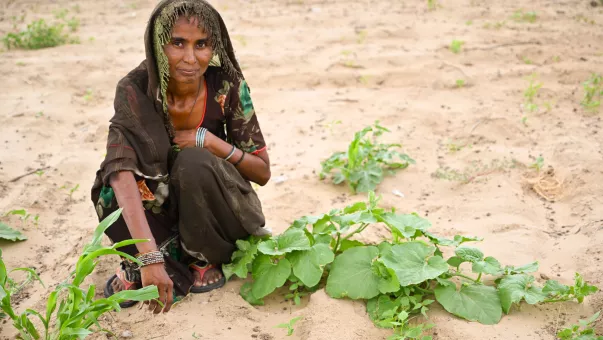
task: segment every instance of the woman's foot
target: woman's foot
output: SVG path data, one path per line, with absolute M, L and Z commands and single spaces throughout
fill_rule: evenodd
M 190 265 L 195 281 L 190 291 L 193 293 L 201 293 L 208 292 L 214 289 L 222 287 L 225 283 L 225 279 L 223 274 L 221 270 L 212 265 L 204 264 L 197 262 L 197 263 Z
M 202 278 L 201 275 L 197 270 L 193 270 L 193 275 L 195 280 L 194 285 L 196 287 L 204 287 L 218 282 L 223 276 L 222 272 L 216 268 L 211 268 L 205 272 L 205 274 Z
M 130 282 L 125 279 L 125 274 L 122 270 L 118 270 L 118 272 L 110 278 L 107 282 L 105 286 L 104 292 L 104 296 L 108 298 L 118 292 L 125 290 L 135 290 L 139 288 L 136 282 Z M 120 303 L 121 308 L 128 308 L 133 306 L 138 302 L 128 300 Z

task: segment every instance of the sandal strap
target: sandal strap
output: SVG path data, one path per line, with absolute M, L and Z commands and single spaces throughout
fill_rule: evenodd
M 188 267 L 198 272 L 200 276 L 201 281 L 202 280 L 206 272 L 211 269 L 216 268 L 213 264 L 209 264 L 205 263 L 206 264 L 202 266 L 197 263 L 199 262 L 197 262 L 190 264 Z
M 129 290 L 134 286 L 138 283 L 135 281 L 129 281 L 128 278 L 128 273 L 120 267 L 116 270 L 116 276 L 124 285 L 124 290 Z

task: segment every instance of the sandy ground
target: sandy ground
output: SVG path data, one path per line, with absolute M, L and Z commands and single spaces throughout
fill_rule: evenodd
M 287 176 L 283 184 L 270 183 L 258 190 L 270 227 L 281 232 L 297 217 L 323 212 L 365 198 L 348 194 L 348 189 L 317 180 L 318 164 L 332 152 L 344 149 L 354 132 L 378 119 L 393 130 L 385 139 L 401 143 L 418 164 L 386 180 L 379 188 L 385 206 L 426 216 L 434 223 L 433 231 L 443 235 L 466 234 L 484 237 L 481 249 L 509 265 L 540 261 L 539 275 L 570 283 L 576 270 L 595 284 L 603 285 L 600 257 L 603 250 L 603 180 L 601 114 L 588 114 L 580 107 L 581 83 L 594 71 L 603 72 L 603 7 L 591 7 L 588 1 L 512 1 L 444 0 L 436 11 L 428 11 L 426 1 L 235 0 L 216 2 L 232 34 L 269 147 L 274 177 Z M 25 233 L 30 239 L 16 244 L 0 243 L 8 267 L 34 266 L 48 287 L 66 278 L 97 222 L 88 194 L 96 170 L 102 159 L 116 82 L 144 58 L 142 36 L 154 0 L 128 0 L 82 1 L 4 0 L 0 2 L 0 34 L 11 29 L 11 17 L 26 14 L 26 23 L 66 7 L 81 20 L 80 44 L 35 51 L 3 51 L 0 60 L 0 212 L 22 208 L 39 217 L 39 226 L 10 217 L 0 219 Z M 390 333 L 372 326 L 361 302 L 330 299 L 320 290 L 296 308 L 278 296 L 270 297 L 265 307 L 253 308 L 238 296 L 241 280 L 234 280 L 217 292 L 188 297 L 167 315 L 152 317 L 137 308 L 106 317 L 104 323 L 118 334 L 130 330 L 136 339 L 286 339 L 285 331 L 273 327 L 296 316 L 303 316 L 291 339 L 385 339 Z M 493 327 L 462 321 L 436 308 L 429 315 L 435 325 L 435 339 L 553 339 L 556 329 L 603 308 L 603 295 L 598 294 L 581 305 L 569 303 L 544 306 L 524 306 Z M 553 203 L 542 198 L 525 183 L 526 169 L 540 154 L 562 184 Z M 537 100 L 539 112 L 525 114 L 521 106 L 531 73 L 536 73 L 543 85 Z M 48 290 L 33 284 L 20 295 L 20 308 L 39 307 Z M 116 259 L 105 259 L 89 281 L 101 287 L 114 270 Z M 467 184 L 433 175 L 446 167 L 475 177 Z M 537 23 L 519 23 L 510 18 L 520 8 L 538 13 Z M 453 39 L 466 41 L 462 52 L 454 55 L 448 48 Z M 11 179 L 41 167 L 49 167 L 42 176 L 31 175 L 10 183 Z M 385 230 L 377 228 L 366 231 L 365 240 L 376 242 Z M 2 339 L 14 336 L 6 323 L 1 325 Z M 465 87 L 456 89 L 456 80 L 465 80 Z M 404 193 L 404 198 L 392 194 L 393 189 Z M 72 10 L 77 3 L 82 12 Z

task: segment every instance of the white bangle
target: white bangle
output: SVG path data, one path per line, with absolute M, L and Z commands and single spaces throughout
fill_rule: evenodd
M 228 161 L 234 154 L 236 150 L 236 146 L 234 144 L 231 151 L 226 158 L 223 159 L 226 161 Z

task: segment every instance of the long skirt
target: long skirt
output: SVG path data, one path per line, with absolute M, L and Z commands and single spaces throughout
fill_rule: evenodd
M 187 295 L 194 282 L 194 278 L 188 267 L 190 263 L 202 260 L 214 265 L 229 263 L 237 240 L 253 235 L 262 235 L 268 233 L 264 227 L 265 221 L 259 199 L 248 181 L 244 179 L 232 164 L 213 155 L 208 150 L 196 148 L 186 148 L 179 152 L 172 163 L 169 182 L 169 198 L 160 209 L 145 209 L 145 214 L 152 233 L 159 248 L 164 254 L 166 270 L 173 282 L 176 297 Z M 119 208 L 112 190 L 103 186 L 102 190 L 93 190 L 92 195 L 100 220 Z M 122 216 L 112 226 L 107 229 L 106 234 L 114 243 L 132 238 Z M 129 282 L 140 282 L 140 273 L 135 264 L 123 259 L 121 265 Z M 135 244 L 118 249 L 134 257 L 138 252 Z M 102 205 L 98 202 L 101 195 L 104 201 Z M 149 189 L 157 185 L 149 183 Z

